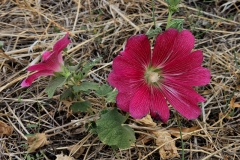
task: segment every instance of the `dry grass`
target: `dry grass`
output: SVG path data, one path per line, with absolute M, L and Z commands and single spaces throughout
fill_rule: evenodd
M 107 83 L 106 78 L 111 69 L 111 61 L 122 48 L 126 39 L 135 33 L 145 33 L 153 27 L 151 8 L 151 0 L 138 1 L 132 0 L 111 1 L 105 0 L 66 0 L 62 1 L 32 0 L 1 0 L 0 5 L 0 41 L 5 42 L 0 53 L 0 119 L 14 128 L 13 135 L 0 137 L 0 160 L 19 159 L 24 159 L 27 153 L 24 144 L 26 144 L 26 134 L 46 133 L 51 144 L 43 147 L 37 153 L 44 153 L 44 159 L 55 159 L 55 155 L 62 152 L 67 155 L 71 153 L 66 148 L 74 144 L 78 144 L 84 149 L 83 154 L 77 159 L 159 159 L 158 148 L 152 140 L 144 144 L 137 144 L 126 150 L 118 150 L 114 152 L 111 148 L 101 143 L 96 136 L 85 131 L 84 124 L 91 120 L 95 117 L 85 113 L 74 114 L 68 113 L 63 103 L 58 101 L 61 90 L 56 91 L 54 99 L 48 99 L 43 90 L 49 82 L 49 78 L 40 78 L 30 88 L 20 88 L 21 80 L 27 76 L 26 68 L 33 61 L 38 61 L 42 52 L 52 46 L 67 31 L 71 33 L 71 42 L 65 60 L 70 59 L 75 63 L 93 59 L 97 57 L 103 57 L 102 61 L 97 66 L 94 71 L 90 73 L 88 78 L 100 83 Z M 240 103 L 239 89 L 240 81 L 239 61 L 240 53 L 240 0 L 226 1 L 216 0 L 212 2 L 186 0 L 181 4 L 179 13 L 174 14 L 174 18 L 185 18 L 184 28 L 191 30 L 196 37 L 195 49 L 201 49 L 204 53 L 204 66 L 210 69 L 212 74 L 212 79 L 209 85 L 197 88 L 198 92 L 205 96 L 207 101 L 201 104 L 203 114 L 197 120 L 188 121 L 183 118 L 179 119 L 183 127 L 198 126 L 202 128 L 198 131 L 190 134 L 194 135 L 185 143 L 185 159 L 230 159 L 240 159 L 240 108 L 235 106 Z M 167 16 L 167 7 L 163 0 L 155 0 L 155 11 L 157 24 L 165 28 Z M 137 136 L 141 135 L 152 136 L 149 131 L 156 128 L 142 127 L 131 118 L 127 121 L 136 131 Z M 163 127 L 178 127 L 176 115 L 172 109 L 170 121 L 166 124 L 157 123 Z M 92 96 L 92 101 L 96 103 L 93 109 L 96 113 L 106 106 Z M 179 138 L 175 138 L 176 143 L 181 156 L 181 142 Z M 40 128 L 28 128 L 28 124 L 40 124 Z M 37 158 L 35 152 L 30 156 Z

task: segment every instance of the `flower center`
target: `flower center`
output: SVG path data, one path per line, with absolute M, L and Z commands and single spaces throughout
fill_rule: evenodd
M 148 67 L 145 72 L 144 77 L 145 79 L 148 84 L 153 84 L 159 82 L 161 77 L 160 74 L 160 70 L 159 68 L 149 67 Z
M 159 74 L 155 72 L 151 72 L 150 74 L 149 72 L 149 81 L 152 83 L 158 82 L 160 78 L 160 75 Z

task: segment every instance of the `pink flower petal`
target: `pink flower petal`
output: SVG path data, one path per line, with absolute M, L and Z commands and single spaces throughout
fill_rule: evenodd
M 166 79 L 165 79 L 163 83 L 164 86 L 166 86 L 170 87 L 173 92 L 176 93 L 177 91 L 177 95 L 180 95 L 188 99 L 193 103 L 202 102 L 206 101 L 205 100 L 205 98 L 198 94 L 191 86 L 187 86 L 183 85 L 177 81 L 176 80 Z M 176 92 L 173 91 L 175 90 Z
M 108 76 L 108 81 L 110 85 L 119 88 L 117 89 L 121 91 L 125 91 L 129 90 L 129 86 L 131 86 L 131 83 L 132 81 L 134 85 L 135 80 L 137 81 L 143 77 L 143 70 L 138 70 L 130 66 L 135 66 L 133 65 L 129 65 L 122 56 L 117 56 L 113 61 L 113 66 L 112 64 L 113 70 Z
M 57 53 L 61 53 L 64 48 L 66 48 L 67 45 L 71 42 L 68 38 L 69 34 L 67 33 L 63 38 L 56 42 L 53 48 L 53 52 Z
M 71 42 L 68 38 L 69 34 L 67 33 L 63 38 L 56 42 L 53 48 L 53 51 L 52 52 L 48 51 L 46 51 L 42 54 L 42 58 L 44 62 L 45 61 L 50 57 L 55 57 L 53 58 L 59 57 L 55 60 L 58 60 L 59 63 L 63 64 L 62 55 L 63 54 L 60 54 L 64 48 L 66 48 L 69 43 Z
M 190 70 L 201 66 L 203 60 L 203 56 L 202 52 L 198 50 L 192 53 L 176 59 L 167 64 L 163 67 L 162 71 L 164 75 L 169 76 L 176 76 L 181 75 L 181 74 Z
M 154 66 L 162 66 L 166 61 L 172 52 L 172 47 L 174 44 L 174 42 L 178 34 L 178 31 L 175 29 L 169 29 L 167 30 L 161 34 L 158 35 L 156 40 L 153 52 L 152 62 Z
M 41 76 L 52 76 L 53 74 L 54 73 L 50 70 L 46 70 L 42 71 L 39 71 L 31 75 L 27 78 L 22 81 L 21 86 L 23 87 L 27 87 L 31 85 L 35 79 L 36 79 Z
M 146 84 L 145 81 L 136 76 L 136 77 L 133 76 L 129 78 L 127 78 L 121 74 L 116 74 L 114 71 L 112 72 L 108 75 L 108 81 L 110 85 L 117 88 L 119 90 L 117 91 L 124 92 L 133 92 L 135 93 L 138 89 L 139 88 L 143 85 Z
M 119 92 L 116 97 L 116 102 L 118 107 L 122 110 L 126 112 L 129 112 L 129 107 L 130 101 L 133 96 L 133 93 L 131 92 L 132 93 L 128 92 Z
M 190 86 L 202 86 L 208 84 L 210 82 L 211 74 L 209 70 L 203 67 L 198 67 L 194 69 L 193 69 L 182 74 L 177 76 L 169 77 L 167 78 L 178 82 L 180 84 Z
M 131 63 L 134 61 L 129 61 L 129 59 L 128 59 L 124 56 L 116 56 L 118 57 L 114 58 L 113 62 L 112 67 L 115 72 L 124 72 L 121 70 L 125 69 L 123 70 L 132 70 L 137 71 L 143 73 L 145 67 L 142 65 L 135 64 Z
M 185 55 L 190 54 L 194 46 L 195 40 L 194 36 L 192 34 L 189 30 L 181 30 L 183 31 L 179 32 L 178 36 L 176 38 L 173 48 L 173 55 L 172 53 L 170 59 L 173 59 L 184 56 Z
M 42 63 L 38 63 L 40 64 L 34 64 L 36 65 L 29 66 L 27 70 L 30 71 L 36 71 L 47 70 L 51 67 Z
M 172 61 L 165 66 L 163 67 L 162 72 L 164 78 L 165 76 L 165 78 L 177 81 L 181 84 L 191 86 L 199 86 L 203 85 L 208 84 L 210 80 L 210 75 L 211 77 L 209 70 L 202 67 L 201 66 L 203 58 L 203 56 L 202 52 L 199 50 L 185 56 Z
M 62 65 L 64 65 L 64 63 L 63 59 L 62 54 L 58 54 L 58 62 Z
M 68 38 L 68 34 L 69 36 L 68 32 L 63 38 L 56 42 L 54 46 L 53 47 L 52 55 L 51 56 L 48 60 L 52 60 L 51 61 L 56 63 L 57 62 L 59 63 L 57 64 L 61 64 L 63 65 L 62 53 L 63 49 L 65 49 L 70 42 L 71 42 Z
M 122 110 L 126 112 L 129 112 L 129 105 L 131 100 L 133 96 L 141 86 L 141 83 L 134 83 L 134 80 L 132 79 L 128 79 L 122 76 L 120 76 L 113 71 L 108 75 L 108 81 L 110 85 L 117 88 L 118 89 L 118 93 L 116 99 L 117 106 Z
M 44 61 L 38 64 L 34 65 L 28 67 L 28 71 L 41 71 L 48 70 L 52 70 L 52 72 L 56 72 L 61 70 L 61 63 L 60 65 L 57 61 L 53 62 L 53 59 L 52 61 L 51 57 L 46 61 Z
M 186 30 L 184 30 L 178 33 L 178 31 L 174 29 L 169 29 L 162 34 L 158 36 L 155 44 L 154 49 L 152 61 L 153 66 L 157 66 L 162 67 L 166 64 L 170 62 L 174 59 L 184 56 L 190 53 L 194 46 L 194 37 L 190 31 Z
M 51 56 L 52 52 L 48 51 L 44 51 L 42 55 L 42 61 L 45 61 Z
M 184 30 L 180 32 L 179 33 L 176 38 L 175 41 L 174 45 L 173 46 L 171 56 L 169 58 L 168 62 L 169 62 L 174 59 L 176 59 L 180 57 L 184 56 L 191 53 L 192 48 L 193 50 L 195 39 L 191 32 L 187 30 Z
M 147 36 L 145 35 L 135 35 L 137 36 L 133 36 L 128 39 L 124 50 L 122 52 L 121 51 L 119 56 L 122 56 L 125 60 L 127 62 L 132 65 L 137 67 L 138 66 L 144 66 L 149 65 L 151 58 L 151 52 L 150 43 Z
M 68 32 L 63 38 L 56 42 L 56 43 L 53 48 L 53 50 L 52 52 L 46 51 L 42 54 L 42 57 L 43 61 L 41 63 L 28 67 L 28 71 L 34 71 L 47 70 L 51 70 L 55 72 L 60 71 L 61 69 L 61 65 L 63 65 L 63 61 L 61 52 L 70 42 L 70 40 L 68 38 Z
M 190 87 L 186 86 L 183 86 L 175 82 L 168 79 L 163 85 L 162 83 L 161 89 L 164 95 L 166 96 L 167 100 L 178 112 L 189 120 L 197 118 L 200 114 L 201 113 L 201 109 L 197 106 L 197 102 L 202 102 L 206 100 Z
M 153 91 L 151 95 L 152 96 L 151 101 L 152 101 L 152 105 L 150 109 L 151 113 L 150 111 L 152 117 L 156 119 L 160 119 L 164 122 L 166 122 L 169 118 L 170 114 L 168 106 L 166 100 L 163 96 L 159 89 L 157 88 L 153 88 Z
M 136 119 L 140 119 L 148 114 L 150 110 L 151 104 L 151 92 L 147 85 L 143 86 L 135 93 L 135 94 L 131 100 L 129 108 L 130 115 L 134 118 Z
M 108 79 L 107 79 L 109 84 L 114 87 L 119 88 L 121 83 L 120 84 L 121 80 L 125 80 L 125 79 L 119 76 L 113 71 L 112 72 L 108 74 Z M 122 79 L 119 79 L 120 78 Z

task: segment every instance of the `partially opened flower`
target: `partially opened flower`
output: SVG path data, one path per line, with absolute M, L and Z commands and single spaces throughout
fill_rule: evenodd
M 53 51 L 45 51 L 42 55 L 42 62 L 39 63 L 35 65 L 28 67 L 28 71 L 36 71 L 36 72 L 25 79 L 23 81 L 21 84 L 22 87 L 26 87 L 30 86 L 35 79 L 41 76 L 53 76 L 54 74 L 54 72 L 60 72 L 64 63 L 62 57 L 62 51 L 70 42 L 70 40 L 68 38 L 68 32 L 63 38 L 56 42 L 56 43 L 53 47 Z
M 130 37 L 128 40 L 124 50 L 113 60 L 113 71 L 109 74 L 108 81 L 110 84 L 118 89 L 118 94 L 116 98 L 117 104 L 119 108 L 126 112 L 129 112 L 132 117 L 139 119 L 150 113 L 155 119 L 160 119 L 165 123 L 168 119 L 170 115 L 168 105 L 169 103 L 182 115 L 188 119 L 195 119 L 200 115 L 201 111 L 197 104 L 199 102 L 203 102 L 205 99 L 196 92 L 192 87 L 195 86 L 201 86 L 209 83 L 211 74 L 208 69 L 202 67 L 203 55 L 201 51 L 199 50 L 191 52 L 194 46 L 194 36 L 187 29 L 180 32 L 174 29 L 169 29 L 158 36 L 156 40 L 153 52 L 151 52 L 150 43 L 146 35 L 138 35 Z

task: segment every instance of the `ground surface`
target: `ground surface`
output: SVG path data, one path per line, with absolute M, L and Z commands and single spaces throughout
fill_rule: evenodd
M 75 64 L 81 61 L 87 61 L 100 57 L 104 57 L 93 70 L 103 66 L 100 70 L 93 72 L 88 78 L 93 81 L 106 84 L 107 75 L 111 70 L 111 62 L 121 49 L 127 38 L 138 33 L 145 33 L 153 27 L 152 14 L 152 2 L 148 0 L 124 0 L 118 1 L 96 0 L 71 0 L 53 1 L 41 0 L 37 1 L 29 0 L 1 0 L 0 5 L 0 41 L 4 43 L 0 52 L 0 120 L 13 128 L 13 134 L 0 137 L 0 160 L 32 158 L 32 159 L 55 159 L 57 154 L 74 155 L 67 150 L 68 146 L 79 144 L 82 152 L 77 159 L 160 159 L 159 149 L 155 142 L 156 138 L 151 132 L 157 127 L 146 127 L 129 118 L 127 122 L 135 131 L 138 142 L 129 149 L 123 150 L 115 150 L 101 143 L 96 135 L 91 134 L 85 130 L 84 124 L 91 120 L 92 116 L 86 113 L 71 114 L 59 99 L 60 89 L 56 92 L 53 98 L 49 99 L 43 91 L 49 81 L 49 77 L 41 77 L 30 88 L 20 88 L 20 82 L 27 76 L 26 67 L 44 51 L 51 49 L 53 44 L 64 35 L 66 31 L 71 33 L 70 38 L 72 42 L 69 47 L 64 59 L 71 58 Z M 173 109 L 169 121 L 165 124 L 157 122 L 159 128 L 178 127 L 178 120 L 184 128 L 197 127 L 196 132 L 191 132 L 191 136 L 185 141 L 185 159 L 240 159 L 240 124 L 239 120 L 240 114 L 240 99 L 239 95 L 240 83 L 239 61 L 240 53 L 240 0 L 230 1 L 221 0 L 209 1 L 187 0 L 181 3 L 179 13 L 174 14 L 173 18 L 184 18 L 184 28 L 192 31 L 196 39 L 195 49 L 203 50 L 204 56 L 204 61 L 203 65 L 211 71 L 212 76 L 210 84 L 195 89 L 208 100 L 200 105 L 203 113 L 197 120 L 189 121 L 177 115 Z M 45 145 L 32 154 L 26 154 L 26 134 L 35 134 L 37 133 L 46 133 L 47 137 L 51 144 Z M 155 0 L 155 12 L 157 24 L 164 29 L 166 25 L 167 15 L 167 7 L 163 0 Z M 96 112 L 105 106 L 97 98 L 91 97 L 95 103 L 94 110 Z M 179 154 L 181 157 L 181 142 L 179 138 L 173 137 Z M 31 127 L 30 124 L 40 124 L 40 127 Z M 150 140 L 140 141 L 140 137 L 144 137 Z M 113 107 L 114 103 L 109 105 Z

